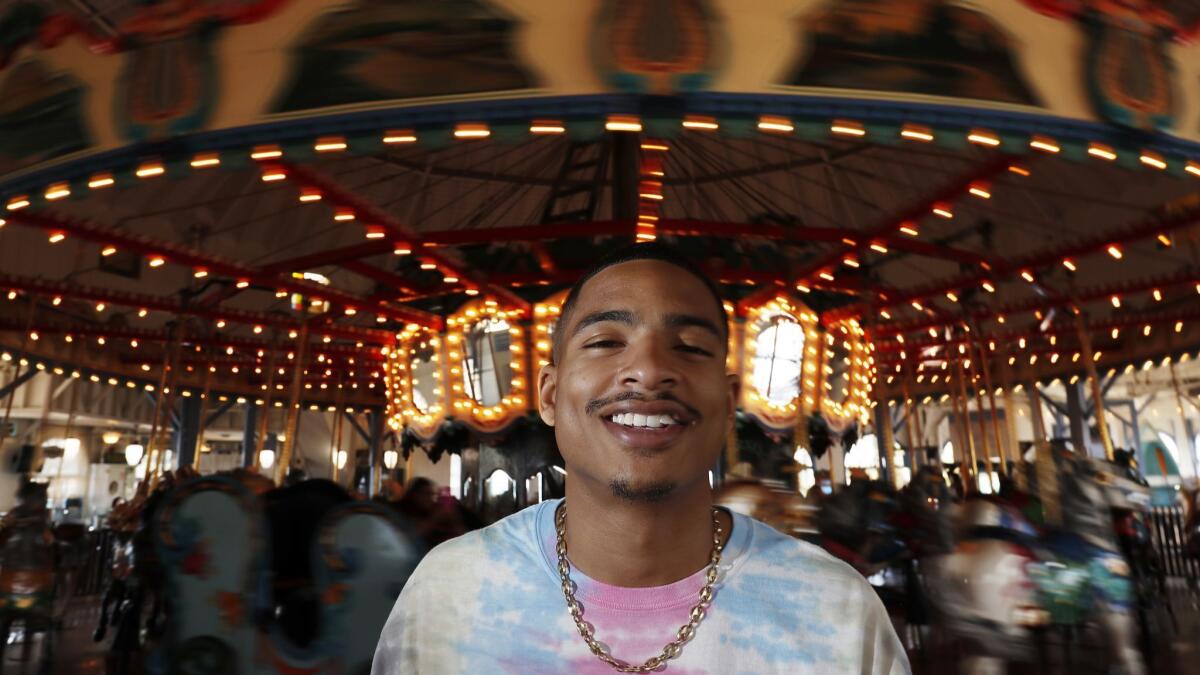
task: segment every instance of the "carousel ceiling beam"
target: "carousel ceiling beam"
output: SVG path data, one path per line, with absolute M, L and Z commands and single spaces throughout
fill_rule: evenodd
M 1145 217 L 1121 227 L 1117 231 L 1099 234 L 1019 259 L 1002 261 L 993 264 L 992 269 L 969 273 L 941 282 L 874 302 L 845 307 L 830 314 L 836 317 L 852 316 L 871 313 L 916 301 L 923 302 L 947 293 L 975 287 L 986 280 L 1013 275 L 1023 269 L 1035 270 L 1052 265 L 1057 265 L 1067 258 L 1078 258 L 1101 251 L 1110 245 L 1126 244 L 1200 223 L 1200 199 L 1192 199 L 1180 206 L 1173 202 L 1159 206 L 1150 217 Z
M 250 358 L 241 358 L 220 356 L 212 358 L 188 358 L 180 359 L 179 363 L 184 367 L 189 366 L 203 368 L 214 366 L 219 368 L 235 366 L 241 368 L 260 368 L 265 371 L 267 366 L 266 362 Z M 354 371 L 361 371 L 368 375 L 377 370 L 383 361 L 381 358 L 370 358 L 353 364 L 349 364 L 342 361 L 335 363 L 330 361 L 320 362 L 314 358 L 306 361 L 302 367 L 315 370 Z M 138 365 L 146 363 L 147 359 L 140 359 L 128 354 L 122 354 L 118 360 L 123 364 Z M 296 366 L 294 360 L 279 363 L 274 367 L 288 370 Z M 153 364 L 156 369 L 158 364 Z
M 557 186 L 590 187 L 596 183 L 592 180 L 569 180 L 561 181 L 555 177 L 541 177 L 522 174 L 505 174 L 492 171 L 464 168 L 453 168 L 407 160 L 390 154 L 378 158 L 380 161 L 407 169 L 415 173 L 454 178 L 465 178 L 483 181 L 499 182 L 552 188 Z M 603 181 L 604 186 L 610 181 Z
M 462 229 L 427 232 L 423 234 L 423 243 L 429 246 L 453 246 L 474 245 L 505 241 L 535 242 L 559 239 L 613 236 L 631 236 L 635 231 L 634 223 L 627 221 L 607 220 L 492 228 Z M 815 241 L 839 241 L 847 234 L 841 228 L 825 228 L 758 223 L 740 223 L 691 219 L 662 219 L 655 224 L 658 233 L 682 236 L 706 236 L 737 239 L 755 237 L 804 243 Z
M 429 292 L 430 289 L 415 289 L 408 280 L 398 275 L 373 266 L 363 262 L 355 260 L 342 263 L 341 267 L 349 271 L 374 281 L 393 290 L 393 295 L 384 297 L 393 297 L 397 294 L 410 295 L 416 295 Z M 368 298 L 382 300 L 380 294 L 373 294 Z
M 31 331 L 43 335 L 69 334 L 73 336 L 92 336 L 116 339 L 135 339 L 140 342 L 171 343 L 177 338 L 170 329 L 159 331 L 98 325 L 74 324 L 35 323 L 27 327 L 24 322 L 0 317 L 0 332 L 22 332 Z M 285 343 L 277 345 L 265 340 L 252 340 L 228 336 L 218 337 L 200 337 L 186 336 L 181 340 L 185 345 L 214 347 L 224 349 L 228 347 L 239 349 L 285 352 L 295 348 Z M 364 350 L 350 345 L 318 344 L 310 348 L 323 353 L 362 357 Z
M 26 208 L 6 215 L 10 222 L 49 231 L 60 231 L 68 235 L 102 245 L 110 245 L 144 255 L 161 255 L 169 262 L 193 268 L 203 268 L 212 274 L 247 280 L 258 285 L 283 289 L 310 297 L 318 297 L 343 307 L 365 308 L 363 298 L 312 282 L 302 281 L 280 273 L 266 273 L 233 261 L 177 244 L 153 239 L 116 228 L 81 219 L 61 215 L 52 216 Z M 396 319 L 437 327 L 440 321 L 438 317 L 412 309 L 387 308 L 381 304 L 373 308 Z
M 385 230 L 391 243 L 406 243 L 413 246 L 414 253 L 435 263 L 442 269 L 452 272 L 461 280 L 476 285 L 479 289 L 516 308 L 528 311 L 530 304 L 507 288 L 491 283 L 473 270 L 466 269 L 462 264 L 435 251 L 421 250 L 422 237 L 382 209 L 353 194 L 334 181 L 308 167 L 287 163 L 288 174 L 300 182 L 316 187 L 333 202 L 347 206 L 360 216 L 361 221 L 380 226 Z
M 1075 291 L 1065 296 L 1039 297 L 998 307 L 972 312 L 966 317 L 976 321 L 1026 312 L 1047 311 L 1071 302 L 1087 303 L 1141 292 L 1150 292 L 1156 289 L 1165 291 L 1180 286 L 1192 286 L 1199 279 L 1194 271 L 1183 269 L 1171 274 L 1139 280 L 1132 280 Z M 878 329 L 877 335 L 888 336 L 921 330 L 946 324 L 946 321 L 935 318 L 929 318 L 886 325 Z
M 0 400 L 4 399 L 41 372 L 34 368 L 29 368 L 4 386 L 0 388 Z
M 994 264 L 992 259 L 988 257 L 975 252 L 924 241 L 910 237 L 906 235 L 894 234 L 888 237 L 880 238 L 887 248 L 895 250 L 931 258 L 943 259 L 965 264 Z
M 839 265 L 844 256 L 850 253 L 857 253 L 869 247 L 872 242 L 895 234 L 903 223 L 920 220 L 928 215 L 936 203 L 952 201 L 963 195 L 974 182 L 987 179 L 1012 165 L 1013 157 L 1001 154 L 992 158 L 926 195 L 901 210 L 886 217 L 876 224 L 863 230 L 845 230 L 842 235 L 847 239 L 835 243 L 831 250 L 810 263 L 800 267 L 784 285 L 790 288 L 829 268 Z M 762 302 L 779 289 L 767 288 L 750 295 L 738 303 L 739 313 Z
M 35 344 L 33 349 L 18 350 L 15 355 L 47 366 L 46 371 L 31 368 L 31 372 L 54 372 L 50 366 L 60 366 L 74 377 L 76 373 L 90 373 L 96 383 L 107 382 L 115 387 L 145 392 L 152 403 L 157 378 L 144 371 L 130 369 L 125 365 L 91 358 L 78 354 L 47 353 L 39 350 Z M 251 401 L 265 395 L 260 383 L 225 379 L 205 383 L 199 373 L 181 373 L 176 389 L 199 394 L 207 388 L 214 399 L 223 402 L 231 397 L 247 397 Z M 373 390 L 368 386 L 354 387 L 353 382 L 362 382 L 361 378 L 356 378 L 342 395 L 342 405 L 354 407 L 380 407 L 383 388 L 382 382 Z M 306 387 L 302 395 L 302 404 L 306 408 L 318 403 L 321 407 L 333 404 L 334 385 L 316 378 L 308 378 L 316 386 Z M 271 400 L 282 400 L 282 395 L 277 391 L 271 395 Z M 321 389 L 320 384 L 328 385 Z M 108 396 L 112 389 L 103 395 Z
M 244 324 L 284 329 L 300 329 L 301 322 L 283 318 L 277 315 L 233 309 L 216 309 L 196 304 L 186 304 L 164 297 L 130 293 L 57 281 L 18 276 L 0 273 L 0 287 L 43 296 L 70 298 L 126 307 L 159 311 L 174 315 L 193 316 Z M 351 326 L 329 325 L 318 330 L 334 337 L 358 340 L 375 344 L 385 344 L 391 341 L 392 335 L 389 331 Z
M 298 272 L 316 269 L 330 265 L 336 265 L 346 262 L 393 252 L 394 244 L 389 241 L 375 241 L 364 242 L 336 249 L 327 250 L 270 263 L 261 268 L 263 272 L 271 274 Z
M 992 341 L 1009 345 L 1015 344 L 1020 338 L 1032 340 L 1053 335 L 1061 338 L 1056 345 L 1031 345 L 1024 349 L 987 350 L 995 358 L 1033 353 L 1073 352 L 1078 350 L 1075 325 L 1055 325 L 1045 330 L 1014 330 L 980 339 L 957 338 L 950 340 L 913 340 L 903 343 L 889 342 L 877 345 L 876 353 L 881 354 L 880 361 L 894 363 L 901 359 L 892 359 L 886 355 L 903 351 L 917 356 L 920 351 L 932 348 L 950 349 L 959 345 L 967 345 L 969 349 L 972 343 L 985 343 Z M 1097 351 L 1108 352 L 1115 346 L 1103 344 L 1108 339 L 1102 334 L 1114 329 L 1141 328 L 1147 325 L 1152 327 L 1180 322 L 1200 320 L 1200 306 L 1170 312 L 1093 322 L 1086 324 L 1085 329 L 1096 333 L 1098 344 L 1094 346 Z

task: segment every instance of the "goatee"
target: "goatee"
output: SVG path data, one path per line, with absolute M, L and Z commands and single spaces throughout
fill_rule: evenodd
M 666 481 L 644 485 L 633 485 L 625 479 L 615 479 L 610 482 L 610 487 L 613 495 L 627 501 L 639 503 L 657 503 L 663 501 L 677 488 L 674 482 Z

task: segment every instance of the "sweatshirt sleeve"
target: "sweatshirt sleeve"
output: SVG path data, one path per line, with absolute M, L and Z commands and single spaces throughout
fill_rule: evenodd
M 426 594 L 421 583 L 413 583 L 411 579 L 398 598 L 381 633 L 372 663 L 371 675 L 393 675 L 418 672 L 417 661 L 417 649 L 422 640 L 420 624 L 412 619 L 420 614 L 421 598 Z
M 862 605 L 864 614 L 862 622 L 863 629 L 862 642 L 861 675 L 911 675 L 911 668 L 904 649 L 895 631 L 885 607 L 870 585 L 864 582 L 861 586 L 864 598 Z

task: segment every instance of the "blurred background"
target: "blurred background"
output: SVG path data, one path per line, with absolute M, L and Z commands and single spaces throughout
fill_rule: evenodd
M 670 241 L 720 283 L 731 319 L 729 368 L 746 383 L 723 455 L 710 474 L 719 501 L 844 558 L 877 588 L 918 673 L 1186 673 L 1198 654 L 1200 549 L 1196 496 L 1200 443 L 1200 45 L 1200 4 L 1191 1 L 709 0 L 0 0 L 0 596 L 0 670 L 73 673 L 214 672 L 364 672 L 393 601 L 427 548 L 562 493 L 566 470 L 551 433 L 537 418 L 535 389 L 566 290 L 603 252 L 631 242 Z

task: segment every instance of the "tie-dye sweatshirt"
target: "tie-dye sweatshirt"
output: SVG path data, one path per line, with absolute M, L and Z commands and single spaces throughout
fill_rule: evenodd
M 559 501 L 546 501 L 486 527 L 438 546 L 425 557 L 404 588 L 383 630 L 374 659 L 372 675 L 459 673 L 611 673 L 615 671 L 591 654 L 568 613 L 556 569 L 554 514 Z M 899 675 L 910 672 L 907 659 L 878 597 L 858 573 L 819 548 L 784 535 L 753 519 L 734 513 L 732 532 L 723 554 L 713 603 L 693 638 L 665 670 L 677 675 L 772 673 L 806 673 Z M 660 652 L 686 621 L 704 583 L 705 569 L 665 587 L 622 588 L 593 581 L 572 567 L 577 597 L 598 638 L 616 658 L 638 664 Z

